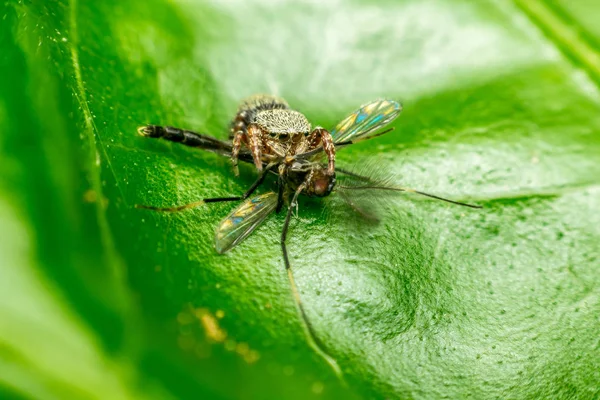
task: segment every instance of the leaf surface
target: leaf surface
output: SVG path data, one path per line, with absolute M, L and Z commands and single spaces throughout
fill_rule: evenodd
M 600 112 L 597 30 L 586 16 L 600 13 L 597 4 L 578 5 L 560 1 L 480 1 L 442 0 L 295 2 L 246 1 L 81 3 L 77 0 L 4 4 L 2 73 L 7 79 L 0 94 L 1 208 L 3 219 L 0 343 L 2 393 L 35 398 L 83 397 L 104 388 L 114 398 L 465 398 L 592 398 L 599 395 L 600 265 Z M 278 243 L 284 215 L 273 216 L 231 252 L 219 256 L 213 247 L 215 226 L 235 205 L 213 204 L 182 213 L 153 213 L 133 205 L 174 206 L 203 198 L 240 195 L 256 178 L 252 167 L 246 165 L 235 179 L 228 159 L 135 134 L 138 126 L 149 123 L 172 125 L 224 138 L 239 100 L 260 91 L 280 95 L 316 125 L 334 126 L 359 106 L 377 98 L 398 99 L 404 107 L 392 133 L 339 150 L 338 165 L 360 168 L 375 159 L 378 170 L 397 178 L 399 184 L 484 206 L 478 211 L 403 195 L 390 200 L 379 225 L 365 224 L 335 195 L 321 201 L 302 199 L 287 244 L 305 309 L 319 339 L 344 371 L 345 386 L 308 344 L 291 294 Z M 61 359 L 51 349 L 62 346 L 74 356 Z

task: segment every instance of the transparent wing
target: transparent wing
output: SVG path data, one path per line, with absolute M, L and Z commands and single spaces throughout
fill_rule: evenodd
M 345 199 L 350 206 L 363 215 L 368 214 L 375 215 L 371 211 L 386 205 L 385 202 L 389 199 L 391 199 L 390 195 L 401 193 L 411 193 L 457 205 L 473 208 L 483 208 L 480 206 L 453 200 L 443 197 L 399 185 L 395 182 L 400 181 L 399 177 L 382 169 L 380 164 L 377 159 L 368 159 L 361 162 L 361 163 L 355 171 L 336 167 L 337 178 L 336 190 L 345 192 Z M 367 211 L 362 213 L 361 209 Z
M 392 121 L 398 116 L 402 109 L 401 105 L 397 101 L 383 99 L 374 101 L 363 106 L 348 116 L 335 127 L 331 132 L 333 140 L 336 144 L 349 141 L 354 142 L 358 140 L 367 138 L 376 132 L 376 131 Z
M 277 202 L 277 194 L 273 192 L 268 192 L 245 201 L 230 213 L 219 225 L 216 230 L 215 241 L 215 247 L 218 253 L 222 254 L 228 251 L 240 243 L 258 227 L 270 213 L 275 210 Z

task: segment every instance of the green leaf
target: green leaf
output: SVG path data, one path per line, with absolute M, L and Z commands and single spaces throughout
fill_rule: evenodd
M 600 113 L 598 31 L 593 22 L 600 7 L 555 0 L 462 2 L 454 0 L 295 2 L 244 1 L 214 2 L 85 2 L 69 1 L 3 3 L 0 69 L 4 78 L 0 95 L 0 177 L 0 255 L 0 397 L 31 398 L 443 398 L 594 398 L 599 396 L 600 260 Z M 136 134 L 137 126 L 148 123 L 179 126 L 226 139 L 229 122 L 241 98 L 260 92 L 279 94 L 316 124 L 330 128 L 361 104 L 379 97 L 397 98 L 405 105 L 392 133 L 338 151 L 337 164 L 361 167 L 375 160 L 377 169 L 397 178 L 399 184 L 484 206 L 480 211 L 399 195 L 385 205 L 380 225 L 365 224 L 334 195 L 322 200 L 302 199 L 288 239 L 291 262 L 306 312 L 319 340 L 344 372 L 342 381 L 310 345 L 295 306 L 278 243 L 284 215 L 275 215 L 233 251 L 219 256 L 213 248 L 215 226 L 235 205 L 215 204 L 180 213 L 158 213 L 133 208 L 137 204 L 172 206 L 208 197 L 240 195 L 256 178 L 252 166 L 242 166 L 239 179 L 233 176 L 229 159 Z

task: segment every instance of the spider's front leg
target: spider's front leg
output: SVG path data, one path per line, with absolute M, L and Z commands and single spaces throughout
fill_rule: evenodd
M 242 143 L 243 142 L 249 149 L 252 155 L 255 166 L 260 173 L 263 169 L 262 155 L 263 137 L 263 131 L 257 124 L 250 124 L 245 131 L 241 130 L 238 131 L 234 134 L 231 157 L 235 175 L 239 175 L 238 164 L 238 158 Z
M 335 171 L 335 146 L 330 132 L 325 129 L 321 127 L 316 127 L 309 135 L 307 139 L 309 143 L 309 150 L 312 150 L 322 145 L 324 151 L 328 159 L 327 175 L 333 175 Z
M 238 158 L 241 147 L 242 142 L 247 143 L 247 138 L 245 132 L 240 130 L 240 131 L 235 132 L 232 142 L 231 160 L 233 168 L 234 173 L 235 177 L 239 175 Z
M 258 171 L 262 171 L 263 167 L 262 157 L 263 137 L 263 130 L 258 125 L 251 123 L 246 130 L 246 134 L 248 142 L 247 144 L 253 157 L 254 163 Z

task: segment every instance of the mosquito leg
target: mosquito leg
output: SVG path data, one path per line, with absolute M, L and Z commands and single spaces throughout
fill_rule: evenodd
M 293 274 L 289 260 L 286 245 L 286 240 L 293 209 L 297 201 L 299 195 L 306 186 L 306 183 L 302 183 L 297 189 L 288 208 L 285 221 L 283 226 L 281 238 L 281 246 L 286 270 L 296 305 L 303 322 L 305 333 L 309 344 L 331 367 L 339 378 L 343 381 L 342 372 L 336 360 L 324 350 L 324 346 L 318 338 L 314 329 L 308 318 L 302 303 L 301 299 Z
M 278 196 L 276 209 L 276 213 L 279 214 L 281 211 L 283 207 L 284 201 L 284 185 L 283 181 L 281 177 L 279 177 L 278 180 Z
M 137 204 L 136 203 L 135 208 L 141 209 L 145 209 L 162 212 L 176 212 L 197 207 L 205 204 L 204 200 L 194 202 L 183 205 L 170 207 L 159 207 Z
M 203 201 L 206 203 L 231 201 L 244 200 L 254 193 L 259 186 L 263 183 L 267 175 L 272 169 L 276 164 L 269 164 L 261 173 L 258 178 L 242 196 L 233 197 L 215 198 L 204 199 Z
M 226 202 L 244 200 L 254 193 L 259 186 L 263 183 L 268 173 L 276 164 L 269 164 L 258 178 L 242 196 L 209 198 L 179 206 L 169 207 L 158 207 L 143 205 L 135 205 L 136 208 L 165 212 L 175 212 L 197 207 L 206 204 L 204 203 Z
M 376 184 L 371 185 L 346 187 L 342 185 L 338 185 L 338 188 L 352 190 L 363 190 L 367 189 L 378 190 L 385 190 L 402 192 L 413 193 L 461 206 L 478 209 L 482 208 L 481 206 L 460 202 L 452 200 L 439 196 L 406 187 L 394 186 L 383 186 Z M 337 172 L 368 182 L 374 183 L 373 179 L 341 168 L 337 168 Z
M 297 201 L 299 195 L 306 186 L 306 182 L 298 186 L 288 207 L 288 208 L 282 231 L 281 239 L 281 243 L 285 266 L 286 270 L 290 270 L 290 265 L 287 252 L 286 243 L 287 234 L 291 218 L 293 208 Z
M 373 185 L 357 186 L 348 186 L 340 185 L 336 186 L 340 189 L 349 190 L 380 190 L 402 192 L 412 193 L 417 194 L 434 199 L 461 206 L 477 209 L 483 208 L 482 206 L 460 202 L 456 201 L 432 194 L 428 193 L 405 187 L 395 186 L 386 186 L 374 184 Z M 357 177 L 361 177 L 360 175 L 356 175 Z
M 284 179 L 283 177 L 286 172 L 286 166 L 283 164 L 279 164 L 278 173 L 278 178 L 277 182 L 278 188 L 278 196 L 276 209 L 276 213 L 279 214 L 282 209 L 284 202 L 284 194 L 285 184 Z

